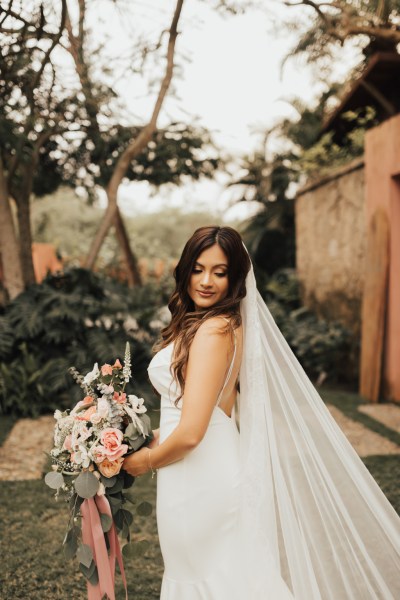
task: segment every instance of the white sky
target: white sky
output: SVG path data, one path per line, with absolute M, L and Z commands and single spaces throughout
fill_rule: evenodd
M 186 0 L 179 26 L 180 33 L 177 43 L 179 69 L 182 75 L 173 82 L 177 98 L 168 98 L 164 105 L 159 123 L 163 125 L 174 119 L 187 122 L 195 121 L 212 131 L 217 144 L 233 154 L 239 155 L 250 152 L 258 146 L 261 138 L 257 131 L 268 128 L 285 116 L 296 116 L 288 101 L 297 96 L 309 104 L 320 92 L 323 85 L 315 83 L 315 76 L 306 65 L 298 60 L 290 60 L 281 72 L 281 62 L 296 40 L 295 35 L 288 33 L 283 21 L 290 15 L 302 18 L 309 14 L 309 9 L 284 7 L 282 0 L 264 0 L 265 11 L 247 11 L 245 15 L 221 17 L 206 1 Z M 154 211 L 164 204 L 183 206 L 189 210 L 207 207 L 225 212 L 231 195 L 223 189 L 223 174 L 218 182 L 189 183 L 179 188 L 164 187 L 154 193 L 146 183 L 134 183 L 121 189 L 120 200 L 121 209 L 133 215 L 144 210 Z M 128 35 L 124 37 L 119 20 L 109 12 L 109 5 L 104 4 L 104 24 L 111 41 L 109 47 L 115 55 L 121 55 L 132 36 L 132 28 L 155 38 L 162 29 L 168 29 L 175 4 L 174 0 L 133 0 L 131 4 L 136 16 L 126 20 L 123 27 Z M 131 77 L 120 80 L 118 90 L 134 114 L 145 120 L 150 116 L 154 102 L 153 97 L 148 95 L 146 82 L 140 77 Z M 357 52 L 349 50 L 335 66 L 335 76 L 342 79 L 357 60 Z M 240 207 L 232 208 L 226 214 L 231 218 L 243 212 L 243 202 Z M 154 66 L 159 75 L 161 67 Z

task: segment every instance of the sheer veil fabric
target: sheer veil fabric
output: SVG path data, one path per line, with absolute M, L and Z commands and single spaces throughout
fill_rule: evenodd
M 256 287 L 252 267 L 246 279 L 247 295 L 241 302 L 244 337 L 243 356 L 240 374 L 240 392 L 237 405 L 241 447 L 240 452 L 242 479 L 241 513 L 242 563 L 247 574 L 251 600 L 274 600 L 286 596 L 280 592 L 283 579 L 295 600 L 339 600 L 400 599 L 400 519 L 334 420 L 280 332 Z

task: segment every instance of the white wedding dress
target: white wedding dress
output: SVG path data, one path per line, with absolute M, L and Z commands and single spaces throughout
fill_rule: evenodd
M 160 543 L 165 566 L 160 600 L 337 600 L 396 600 L 400 598 L 400 519 L 340 429 L 283 337 L 257 289 L 252 267 L 246 278 L 246 295 L 240 302 L 243 331 L 243 348 L 240 369 L 240 393 L 237 397 L 238 429 L 235 418 L 230 418 L 217 406 L 238 364 L 229 370 L 205 435 L 200 444 L 182 460 L 158 470 L 157 515 Z M 160 441 L 165 440 L 179 423 L 182 403 L 174 404 L 180 393 L 170 371 L 173 348 L 171 343 L 153 357 L 148 369 L 150 380 L 161 395 Z
M 230 417 L 218 406 L 231 376 L 236 354 L 236 342 L 233 358 L 222 389 L 216 402 L 206 434 L 198 446 L 182 459 L 158 470 L 157 493 L 157 521 L 160 544 L 165 568 L 161 591 L 161 600 L 252 600 L 256 597 L 250 590 L 243 566 L 239 521 L 241 484 L 240 465 L 240 436 L 234 416 Z M 156 353 L 148 368 L 149 378 L 161 396 L 160 444 L 166 439 L 179 423 L 183 398 L 175 405 L 179 393 L 170 371 L 173 343 Z M 294 598 L 271 562 L 270 585 L 263 598 L 274 600 L 288 600 Z

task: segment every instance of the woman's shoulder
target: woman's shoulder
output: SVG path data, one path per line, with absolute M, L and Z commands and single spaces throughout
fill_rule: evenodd
M 195 338 L 196 336 L 200 337 L 212 335 L 225 334 L 232 332 L 234 330 L 232 322 L 232 315 L 215 315 L 217 316 L 210 317 L 204 320 L 204 321 L 199 327 L 196 333 Z

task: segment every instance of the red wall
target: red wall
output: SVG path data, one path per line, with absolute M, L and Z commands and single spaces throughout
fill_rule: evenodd
M 379 208 L 386 211 L 390 225 L 390 257 L 388 295 L 384 352 L 383 373 L 383 394 L 385 399 L 400 402 L 400 114 L 367 132 L 365 146 L 366 205 L 366 216 L 368 224 L 374 212 Z

